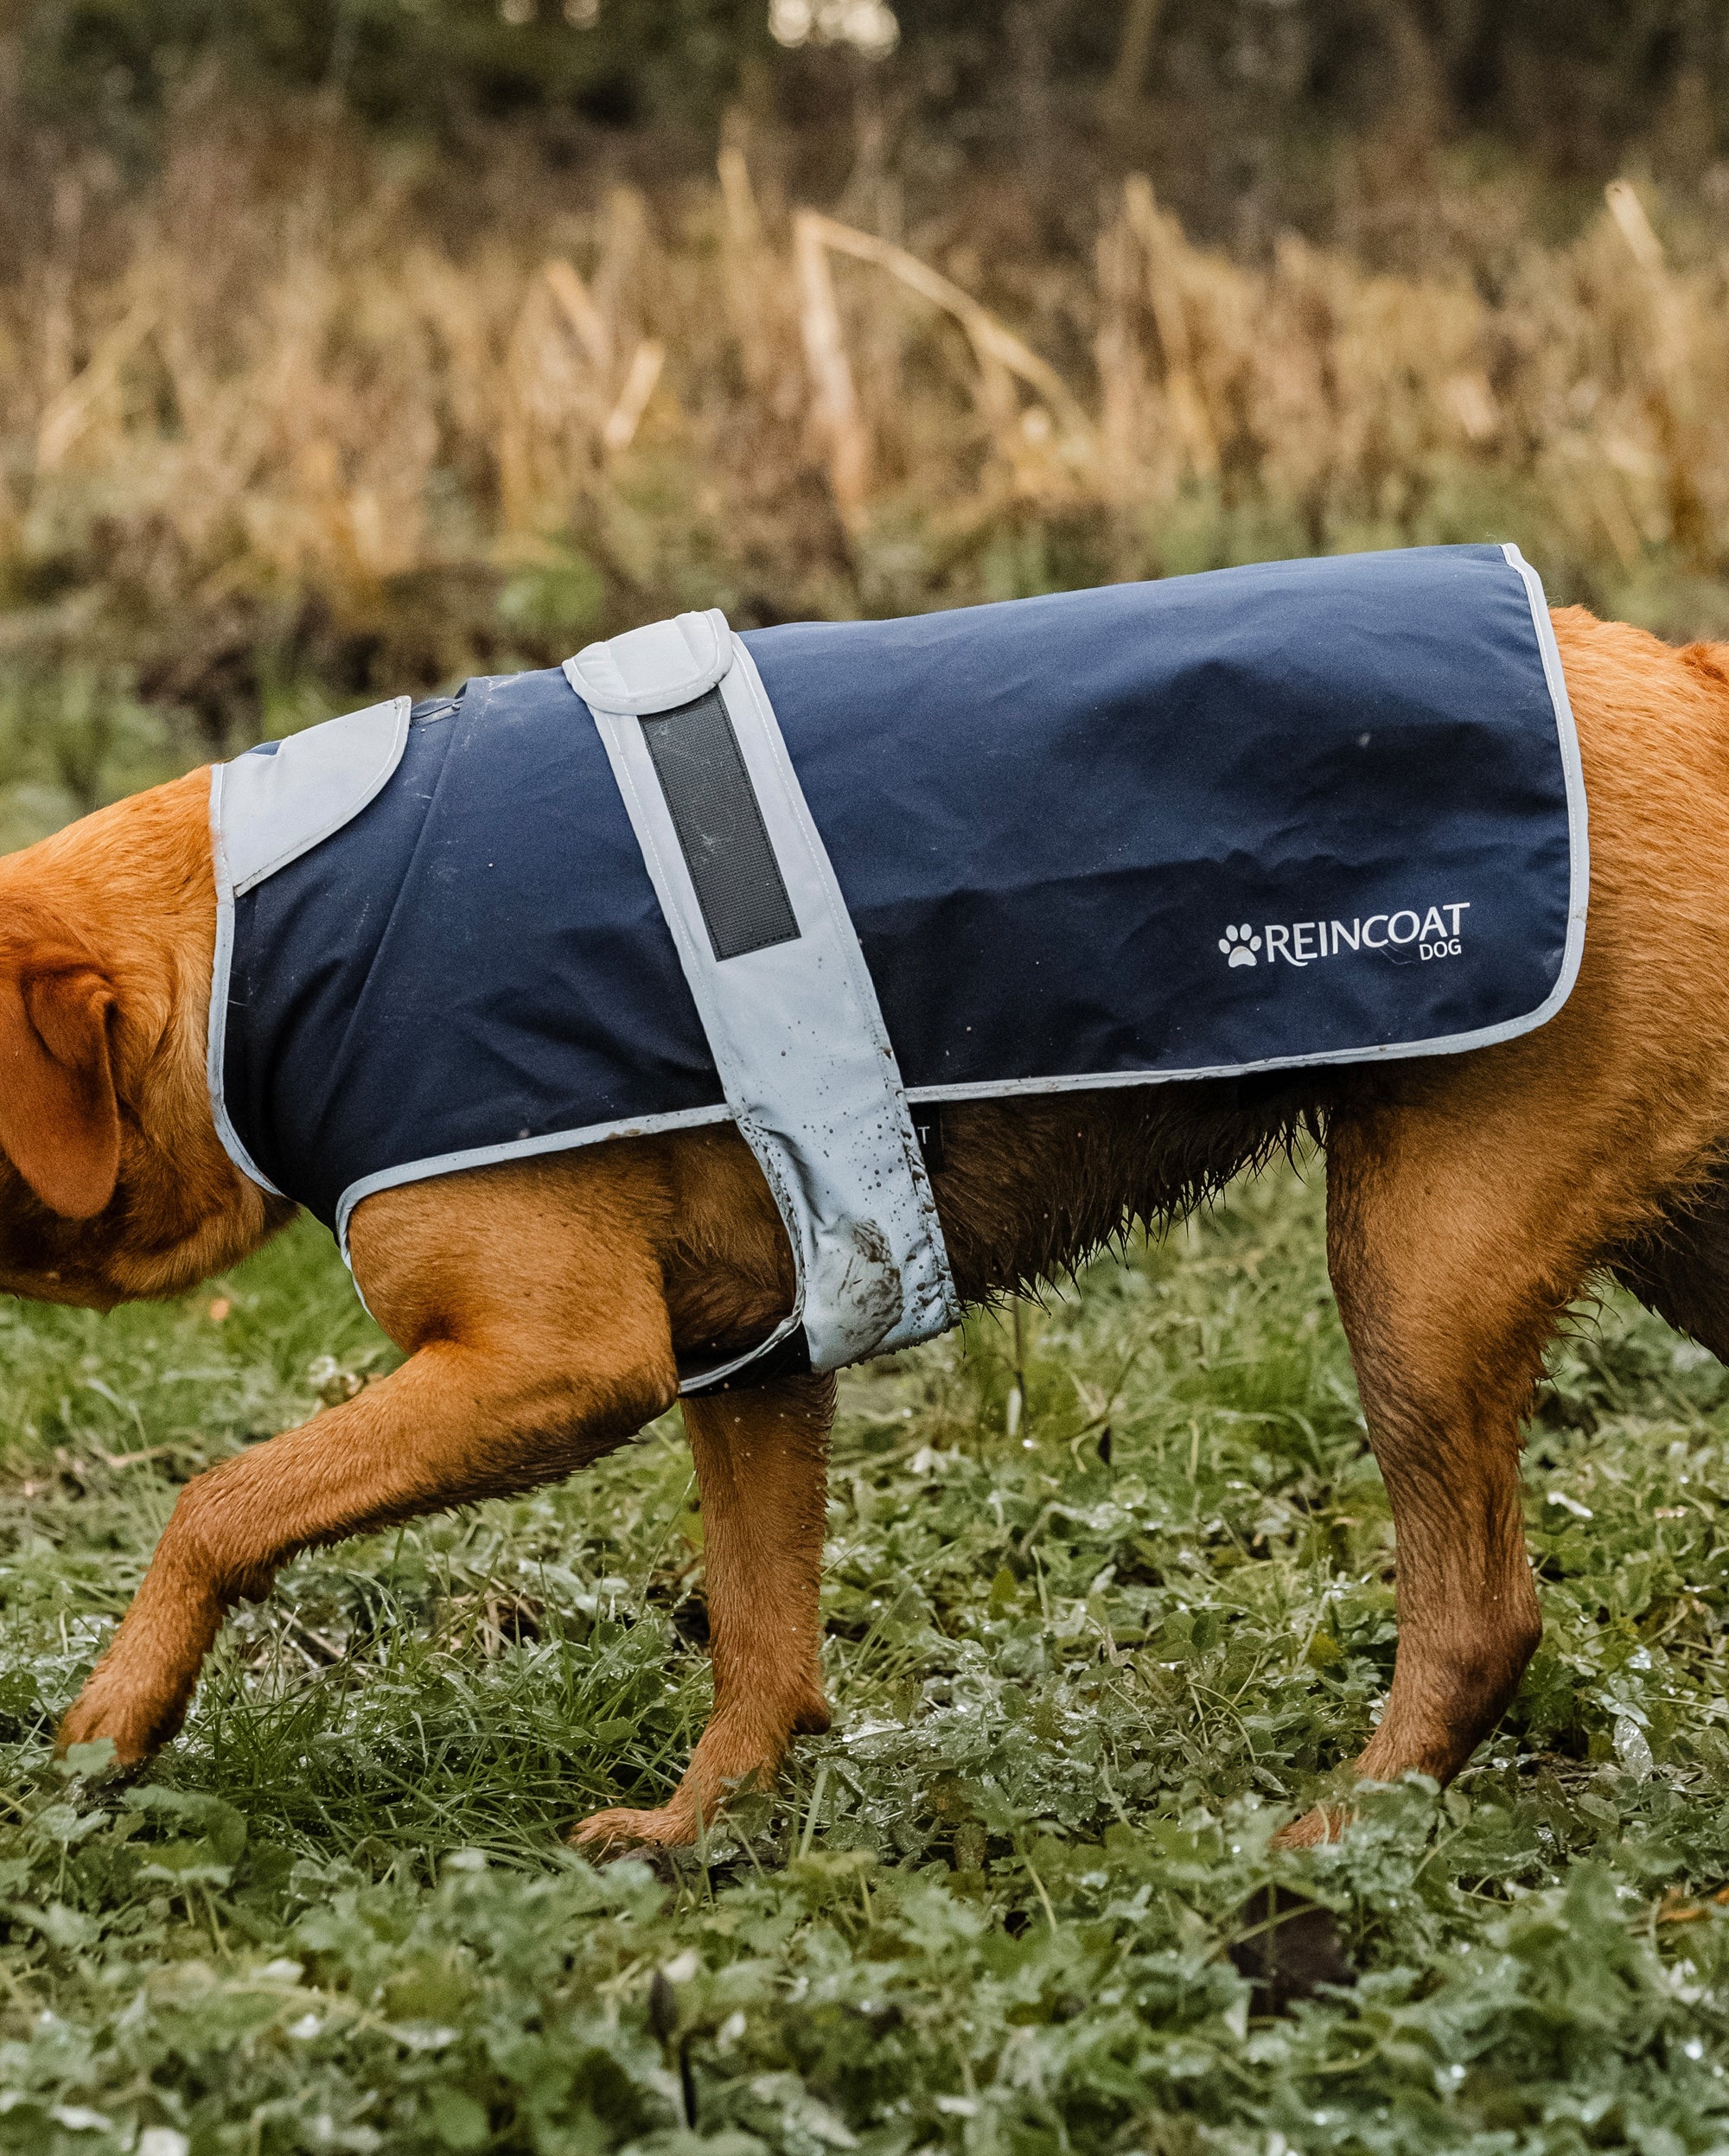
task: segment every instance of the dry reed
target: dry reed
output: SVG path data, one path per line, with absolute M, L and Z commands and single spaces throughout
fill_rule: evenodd
M 452 228 L 389 158 L 348 144 L 342 187 L 311 156 L 284 166 L 237 126 L 186 129 L 144 200 L 67 218 L 0 300 L 0 633 L 14 653 L 129 653 L 151 695 L 257 717 L 257 643 L 285 622 L 341 692 L 386 670 L 428 679 L 503 654 L 555 656 L 561 642 L 668 605 L 718 601 L 747 619 L 905 607 L 1275 552 L 1511 533 L 1574 593 L 1651 612 L 1658 588 L 1709 618 L 1729 520 L 1729 275 L 1721 258 L 1669 259 L 1637 193 L 1617 182 L 1600 217 L 1564 248 L 1527 246 L 1494 290 L 1457 271 L 1394 278 L 1291 237 L 1258 266 L 1195 248 L 1138 175 L 1102 213 L 1094 260 L 1015 264 L 1001 287 L 1037 297 L 1020 325 L 912 247 L 761 195 L 739 145 L 723 154 L 718 189 L 653 203 L 620 187 L 581 216 L 510 206 Z

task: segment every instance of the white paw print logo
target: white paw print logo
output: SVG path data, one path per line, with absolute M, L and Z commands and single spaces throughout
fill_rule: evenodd
M 1230 967 L 1253 966 L 1259 963 L 1255 955 L 1261 948 L 1261 936 L 1252 932 L 1250 923 L 1240 927 L 1228 926 L 1217 946 L 1222 953 L 1227 954 Z

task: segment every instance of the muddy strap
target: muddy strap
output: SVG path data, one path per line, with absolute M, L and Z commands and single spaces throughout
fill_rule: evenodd
M 755 664 L 718 609 L 650 625 L 586 648 L 565 664 L 566 677 L 593 717 L 680 960 L 734 1119 L 761 1165 L 792 1243 L 798 1286 L 792 1314 L 748 1355 L 686 1379 L 686 1392 L 724 1382 L 769 1352 L 802 1347 L 819 1372 L 927 1339 L 953 1325 L 960 1314 L 940 1223 L 895 1056 L 855 930 Z

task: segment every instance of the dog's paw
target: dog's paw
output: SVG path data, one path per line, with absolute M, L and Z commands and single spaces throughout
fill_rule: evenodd
M 184 1702 L 177 1699 L 165 1706 L 103 1681 L 99 1672 L 67 1713 L 57 1732 L 54 1747 L 56 1757 L 64 1757 L 72 1747 L 107 1740 L 113 1746 L 112 1764 L 116 1771 L 131 1772 L 144 1766 L 177 1731 L 184 1714 Z
M 693 1815 L 674 1805 L 652 1809 L 616 1808 L 599 1812 L 581 1821 L 570 1835 L 571 1844 L 586 1855 L 597 1855 L 636 1848 L 659 1848 L 692 1846 L 698 1838 L 698 1823 Z
M 1339 1839 L 1351 1822 L 1352 1813 L 1343 1806 L 1321 1804 L 1279 1830 L 1273 1839 L 1273 1848 L 1292 1849 L 1319 1847 Z

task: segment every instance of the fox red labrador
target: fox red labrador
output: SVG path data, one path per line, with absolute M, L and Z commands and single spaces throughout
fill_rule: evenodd
M 1573 609 L 1554 615 L 1592 809 L 1590 927 L 1576 989 L 1553 1021 L 1522 1037 L 1462 1055 L 1298 1072 L 1252 1088 L 1218 1080 L 952 1106 L 933 1188 L 958 1294 L 973 1301 L 1061 1273 L 1132 1221 L 1165 1221 L 1305 1125 L 1325 1144 L 1330 1273 L 1397 1526 L 1400 1648 L 1388 1710 L 1356 1766 L 1364 1776 L 1454 1776 L 1504 1707 L 1539 1638 L 1539 1613 L 1520 1528 L 1520 1430 L 1555 1324 L 1592 1274 L 1606 1271 L 1714 1352 L 1729 1351 L 1729 649 L 1675 648 Z M 685 1128 L 377 1191 L 354 1214 L 351 1258 L 369 1307 L 407 1358 L 390 1376 L 303 1426 L 201 1473 L 183 1489 L 142 1589 L 60 1732 L 63 1745 L 111 1738 L 121 1763 L 139 1763 L 177 1731 L 223 1616 L 303 1550 L 564 1476 L 619 1446 L 675 1400 L 681 1352 L 747 1348 L 788 1312 L 794 1285 L 788 1244 L 762 1173 L 735 1130 Z M 91 816 L 0 865 L 0 1287 L 91 1308 L 178 1293 L 258 1247 L 293 1211 L 235 1167 L 213 1126 L 205 1063 L 215 923 L 207 773 L 195 773 Z M 602 1812 L 577 1830 L 579 1843 L 691 1841 L 731 1789 L 770 1777 L 793 1735 L 826 1728 L 817 1598 L 833 1380 L 795 1375 L 685 1402 L 705 1520 L 715 1708 L 679 1787 L 661 1809 Z M 1292 1832 L 1315 1840 L 1333 1823 L 1315 1813 Z

